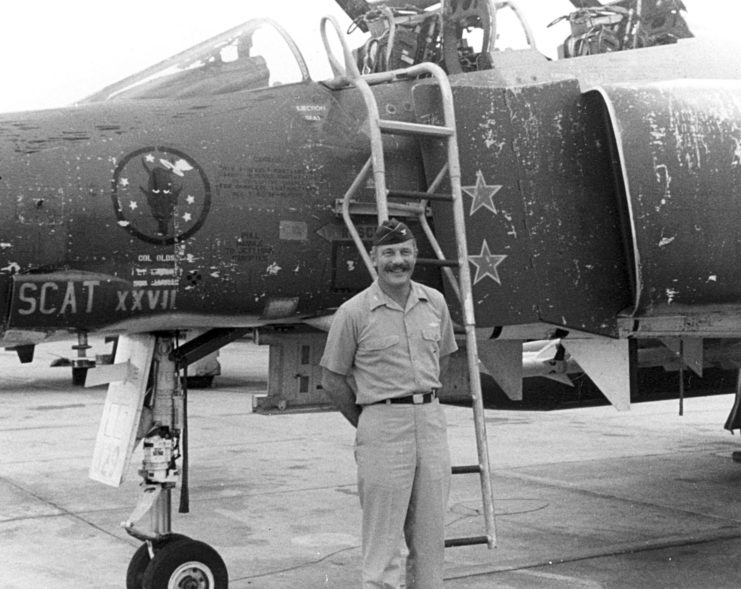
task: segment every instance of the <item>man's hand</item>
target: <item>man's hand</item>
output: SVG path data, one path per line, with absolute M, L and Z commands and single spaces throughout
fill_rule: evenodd
M 356 404 L 356 397 L 354 392 L 347 382 L 346 376 L 327 369 L 323 368 L 322 386 L 325 391 L 341 413 L 356 428 L 361 411 L 361 407 Z

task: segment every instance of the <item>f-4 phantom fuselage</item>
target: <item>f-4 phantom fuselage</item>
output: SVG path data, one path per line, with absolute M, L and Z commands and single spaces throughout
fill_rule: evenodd
M 62 109 L 0 116 L 0 198 L 5 214 L 0 224 L 0 307 L 6 332 L 125 331 L 289 323 L 328 313 L 371 280 L 340 216 L 338 203 L 368 158 L 367 110 L 356 88 L 311 81 L 266 87 L 265 66 L 248 57 L 204 73 L 187 71 L 119 92 L 106 102 L 90 101 Z M 477 323 L 484 327 L 544 323 L 606 335 L 619 334 L 618 313 L 650 316 L 658 310 L 735 305 L 740 297 L 736 238 L 720 238 L 737 226 L 740 112 L 739 66 L 731 59 L 704 60 L 700 43 L 688 40 L 675 45 L 549 62 L 534 50 L 495 53 L 490 70 L 452 75 Z M 434 142 L 394 135 L 385 139 L 386 175 L 396 189 L 425 190 L 439 167 L 440 154 Z M 422 80 L 403 80 L 372 87 L 385 119 L 430 122 L 439 116 L 433 87 Z M 445 207 L 434 205 L 431 216 L 444 249 L 454 246 Z M 377 221 L 371 205 L 358 224 L 361 237 L 369 238 Z M 437 270 L 421 267 L 416 278 L 444 288 Z M 371 179 L 360 190 L 358 200 L 374 201 Z

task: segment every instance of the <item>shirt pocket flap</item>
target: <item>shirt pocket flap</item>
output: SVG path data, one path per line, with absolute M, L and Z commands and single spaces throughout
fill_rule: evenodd
M 427 328 L 422 330 L 422 336 L 424 340 L 439 342 L 441 338 L 441 334 L 440 333 L 439 328 Z
M 367 342 L 364 347 L 368 350 L 381 350 L 392 347 L 398 343 L 400 339 L 398 335 L 389 335 L 389 336 L 370 338 Z

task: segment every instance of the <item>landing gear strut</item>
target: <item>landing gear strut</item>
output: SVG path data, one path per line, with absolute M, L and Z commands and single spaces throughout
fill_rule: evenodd
M 77 352 L 76 357 L 71 361 L 72 367 L 72 384 L 75 386 L 84 386 L 87 373 L 89 368 L 95 367 L 95 359 L 87 358 L 87 352 L 91 347 L 88 342 L 88 337 L 86 332 L 78 332 L 78 344 L 71 347 Z
M 143 495 L 133 513 L 123 526 L 130 535 L 144 541 L 134 554 L 128 568 L 126 589 L 226 589 L 228 585 L 228 573 L 223 560 L 213 548 L 205 543 L 171 532 L 171 494 L 180 477 L 176 460 L 182 456 L 181 442 L 185 434 L 185 401 L 177 376 L 177 369 L 173 353 L 173 337 L 159 335 L 156 340 L 151 389 L 148 394 L 139 432 L 146 432 L 143 438 L 144 459 L 139 473 L 142 478 Z M 145 530 L 135 526 L 148 512 L 150 521 L 150 530 Z

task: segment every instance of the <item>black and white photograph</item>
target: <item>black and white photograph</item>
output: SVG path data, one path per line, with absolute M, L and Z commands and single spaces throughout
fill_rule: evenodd
M 729 0 L 185 0 L 181 2 L 42 0 L 4 6 L 0 28 L 0 467 L 0 589 L 736 589 L 741 582 L 741 4 Z

